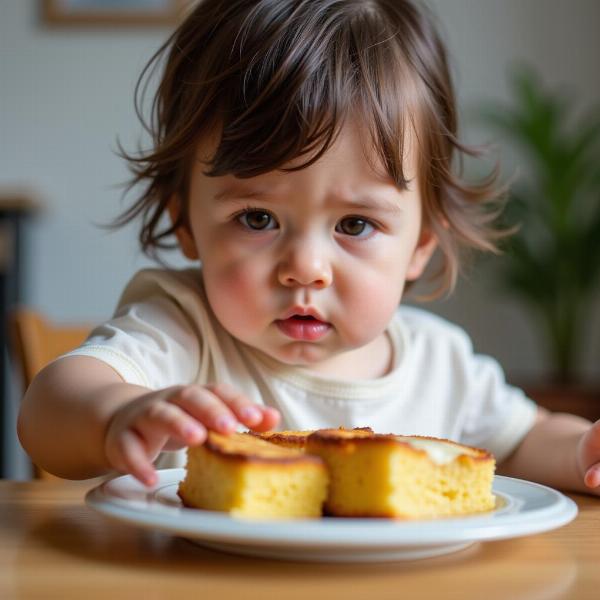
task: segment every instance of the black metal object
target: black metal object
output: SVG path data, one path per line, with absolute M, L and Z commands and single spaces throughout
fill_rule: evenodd
M 0 201 L 0 341 L 1 345 L 0 358 L 0 478 L 5 476 L 7 468 L 6 461 L 7 454 L 6 439 L 8 406 L 12 371 L 10 367 L 8 317 L 12 308 L 23 301 L 22 295 L 23 291 L 24 233 L 25 220 L 30 216 L 32 209 L 30 201 L 21 201 L 11 198 L 6 201 Z

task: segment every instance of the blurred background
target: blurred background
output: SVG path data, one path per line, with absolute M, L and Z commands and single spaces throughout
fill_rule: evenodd
M 123 286 L 136 270 L 151 264 L 138 250 L 135 225 L 110 233 L 97 225 L 110 221 L 124 207 L 120 185 L 129 177 L 125 164 L 115 153 L 117 138 L 131 151 L 144 138 L 133 108 L 133 89 L 142 67 L 170 32 L 170 25 L 157 23 L 157 18 L 100 24 L 88 18 L 65 19 L 50 12 L 43 13 L 41 0 L 0 0 L 0 194 L 9 216 L 1 221 L 0 253 L 4 270 L 3 285 L 10 287 L 18 260 L 19 292 L 5 297 L 7 311 L 17 302 L 39 310 L 52 321 L 94 323 L 110 317 Z M 497 139 L 505 175 L 532 176 L 532 163 L 507 136 L 481 119 L 480 108 L 491 104 L 511 107 L 516 101 L 510 78 L 516 64 L 530 65 L 549 94 L 558 91 L 574 98 L 574 112 L 599 104 L 600 2 L 591 0 L 428 0 L 428 4 L 436 14 L 450 50 L 454 80 L 461 111 L 463 139 L 478 144 Z M 429 308 L 463 326 L 471 334 L 476 351 L 496 356 L 511 382 L 528 384 L 552 381 L 556 370 L 532 303 L 521 302 L 522 295 L 502 285 L 502 259 L 475 260 L 451 298 L 430 303 Z M 600 295 L 596 286 L 588 295 L 582 330 L 577 334 L 578 352 L 569 382 L 598 389 L 600 374 Z M 21 478 L 29 476 L 28 464 L 17 445 L 14 429 L 15 414 L 22 393 L 21 380 L 8 360 L 3 405 L 3 476 Z M 62 2 L 64 6 L 106 5 L 118 13 L 120 2 L 79 2 Z M 148 15 L 171 2 L 124 2 L 148 7 Z M 590 193 L 585 201 L 590 215 L 600 203 L 600 196 Z M 176 266 L 185 265 L 183 259 L 171 253 L 167 259 Z M 17 229 L 11 231 L 16 210 Z

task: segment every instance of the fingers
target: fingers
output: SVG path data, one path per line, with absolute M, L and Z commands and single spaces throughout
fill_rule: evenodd
M 252 429 L 262 432 L 270 430 L 277 426 L 280 420 L 280 413 L 276 409 L 269 407 L 262 407 L 263 416 L 262 420 L 259 424 L 252 426 Z
M 237 420 L 235 415 L 230 408 L 211 391 L 209 389 L 196 386 L 188 386 L 183 388 L 174 396 L 170 400 L 208 428 L 223 433 L 232 433 L 237 428 Z
M 195 445 L 203 442 L 206 437 L 206 428 L 179 407 L 161 400 L 130 405 L 115 417 L 108 429 L 105 445 L 106 456 L 110 465 L 119 472 L 130 473 L 145 485 L 152 486 L 156 481 L 156 475 L 152 461 L 166 445 L 178 444 L 182 446 Z
M 227 434 L 235 432 L 240 423 L 258 431 L 266 431 L 276 426 L 280 419 L 279 412 L 275 409 L 250 402 L 245 396 L 230 386 L 221 384 L 209 387 L 193 386 L 178 387 L 151 393 L 125 406 L 117 412 L 108 428 L 105 444 L 105 451 L 109 464 L 118 471 L 132 474 L 145 485 L 155 485 L 156 475 L 152 462 L 162 450 L 198 445 L 205 441 L 208 429 Z
M 253 403 L 245 396 L 232 386 L 225 384 L 219 384 L 206 387 L 211 391 L 227 405 L 239 421 L 248 427 L 258 430 L 268 430 L 278 423 L 279 419 L 279 413 L 276 409 Z
M 596 463 L 587 470 L 584 478 L 584 482 L 587 487 L 592 488 L 596 488 L 600 486 L 600 463 Z
M 243 394 L 233 387 L 226 384 L 220 384 L 203 387 L 191 386 L 183 388 L 177 396 L 172 400 L 209 428 L 222 433 L 231 433 L 236 430 L 238 423 L 257 430 L 266 430 L 271 428 L 279 421 L 279 414 L 276 410 L 250 402 Z
M 155 402 L 144 411 L 136 423 L 136 428 L 151 447 L 154 437 L 166 437 L 174 439 L 184 445 L 194 445 L 201 444 L 206 438 L 206 428 L 189 414 L 176 405 L 166 402 Z
M 232 386 L 226 384 L 208 385 L 205 389 L 210 392 L 227 406 L 231 414 L 231 416 L 241 423 L 247 426 L 252 426 L 262 421 L 262 412 L 259 406 L 250 402 L 244 395 Z
M 143 484 L 147 486 L 151 486 L 155 484 L 157 480 L 157 476 L 154 467 L 146 454 L 145 444 L 138 434 L 131 429 L 127 429 L 122 431 L 115 441 L 113 448 L 113 457 L 109 457 L 113 466 L 119 471 L 125 473 L 130 473 Z

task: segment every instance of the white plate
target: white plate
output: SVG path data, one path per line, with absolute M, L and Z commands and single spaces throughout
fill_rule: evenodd
M 184 508 L 176 493 L 178 484 L 185 474 L 185 469 L 159 470 L 158 483 L 152 488 L 146 488 L 131 476 L 122 476 L 105 482 L 87 493 L 86 500 L 88 505 L 106 515 L 128 523 L 185 537 L 205 546 L 234 553 L 280 559 L 345 562 L 358 561 L 408 560 L 441 555 L 465 548 L 478 541 L 497 540 L 544 532 L 564 525 L 576 517 L 577 508 L 574 502 L 553 489 L 527 481 L 499 476 L 495 476 L 493 488 L 497 501 L 495 510 L 476 516 L 413 521 L 397 521 L 386 519 L 329 518 L 277 521 L 263 521 L 234 518 L 222 513 Z

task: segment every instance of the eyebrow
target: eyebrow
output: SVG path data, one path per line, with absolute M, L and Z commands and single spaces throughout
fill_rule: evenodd
M 221 191 L 216 193 L 213 198 L 218 201 L 222 201 L 234 199 L 251 198 L 259 198 L 263 197 L 267 195 L 267 191 L 257 190 L 252 190 L 236 188 L 226 188 Z
M 357 209 L 374 210 L 378 210 L 393 213 L 402 212 L 401 204 L 398 202 L 385 197 L 373 197 L 369 195 L 362 195 L 353 200 L 346 198 L 337 198 L 336 204 L 342 206 L 346 206 L 350 209 L 357 210 Z
M 358 195 L 356 201 L 346 197 L 334 196 L 334 203 L 339 206 L 345 206 L 349 209 L 356 210 L 362 209 L 369 210 L 381 210 L 394 213 L 402 212 L 401 203 L 382 196 L 375 197 L 368 194 Z M 274 195 L 273 193 L 262 190 L 255 190 L 239 188 L 225 188 L 213 196 L 214 200 L 221 202 L 224 201 L 238 199 L 259 199 Z

